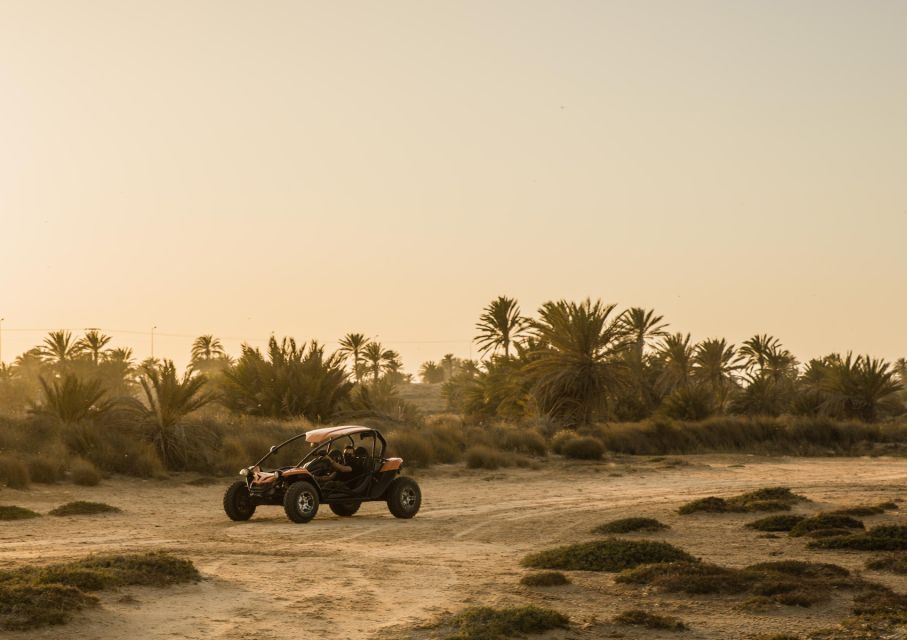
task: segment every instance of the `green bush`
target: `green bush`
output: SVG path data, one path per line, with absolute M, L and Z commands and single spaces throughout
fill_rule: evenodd
M 7 487 L 15 489 L 24 489 L 28 488 L 30 481 L 29 471 L 26 465 L 19 459 L 13 456 L 6 455 L 0 457 L 0 481 L 4 482 Z
M 568 458 L 586 460 L 597 460 L 601 458 L 605 452 L 605 448 L 601 441 L 596 438 L 588 436 L 582 436 L 569 439 L 561 445 L 561 450 L 563 455 Z
M 608 522 L 598 526 L 593 529 L 593 533 L 616 534 L 634 532 L 654 532 L 670 528 L 656 519 L 644 517 L 629 517 Z
M 625 611 L 617 615 L 613 620 L 614 623 L 626 625 L 639 626 L 651 629 L 674 631 L 683 631 L 688 629 L 687 625 L 680 620 L 674 617 L 657 615 L 638 609 L 634 609 Z
M 570 580 L 562 573 L 558 571 L 540 571 L 524 575 L 520 580 L 521 584 L 528 586 L 557 586 L 569 584 Z
M 814 531 L 834 529 L 865 529 L 864 524 L 860 521 L 846 515 L 824 514 L 820 514 L 815 516 L 804 519 L 790 530 L 790 535 L 797 537 L 802 536 Z
M 7 521 L 28 519 L 40 517 L 40 514 L 25 508 L 11 505 L 9 506 L 0 506 L 0 521 Z
M 774 532 L 789 531 L 799 523 L 806 518 L 804 516 L 784 514 L 766 517 L 746 524 L 745 526 L 756 530 Z
M 444 617 L 434 626 L 448 629 L 453 633 L 446 640 L 502 640 L 525 634 L 538 633 L 560 628 L 566 628 L 569 622 L 567 617 L 555 611 L 530 605 L 497 609 L 489 607 L 473 607 L 456 614 Z
M 119 508 L 103 503 L 84 501 L 74 501 L 52 509 L 49 514 L 53 516 L 59 516 L 92 515 L 108 513 L 118 513 L 122 511 Z
M 666 562 L 693 562 L 694 558 L 681 549 L 664 542 L 629 540 L 611 538 L 604 540 L 557 547 L 526 556 L 522 561 L 523 565 L 531 568 L 561 570 L 578 570 L 616 572 L 643 564 Z

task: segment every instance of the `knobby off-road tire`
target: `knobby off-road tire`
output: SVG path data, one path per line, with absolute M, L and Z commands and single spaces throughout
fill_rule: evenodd
M 224 511 L 232 521 L 245 521 L 250 519 L 256 510 L 256 506 L 253 502 L 249 493 L 248 487 L 244 481 L 236 481 L 228 487 L 224 494 L 223 503 Z
M 349 517 L 355 514 L 359 509 L 361 505 L 361 502 L 355 501 L 349 501 L 347 502 L 329 504 L 329 507 L 334 514 L 343 517 Z
M 389 510 L 395 517 L 400 518 L 409 519 L 416 515 L 421 505 L 421 491 L 418 484 L 412 479 L 407 477 L 397 477 L 387 489 L 386 498 Z
M 306 481 L 301 481 L 294 482 L 287 490 L 284 497 L 284 507 L 287 517 L 292 521 L 296 523 L 305 523 L 314 518 L 317 513 L 319 506 L 319 502 L 318 493 L 314 485 Z

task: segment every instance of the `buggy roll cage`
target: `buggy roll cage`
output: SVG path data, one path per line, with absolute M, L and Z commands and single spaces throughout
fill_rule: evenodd
M 319 450 L 323 449 L 330 450 L 333 443 L 344 438 L 348 438 L 351 444 L 355 445 L 352 435 L 360 434 L 360 441 L 370 438 L 372 439 L 372 458 L 379 458 L 383 459 L 387 444 L 380 432 L 374 429 L 364 429 L 360 431 L 350 432 L 340 426 L 336 431 L 343 431 L 334 437 L 330 437 L 320 442 L 312 442 L 313 448 L 294 467 L 301 467 L 316 455 Z M 307 437 L 311 432 L 305 432 L 292 437 L 277 445 L 272 445 L 269 450 L 254 466 L 260 467 L 262 463 L 285 446 L 301 438 Z M 376 445 L 380 443 L 380 452 L 376 456 Z

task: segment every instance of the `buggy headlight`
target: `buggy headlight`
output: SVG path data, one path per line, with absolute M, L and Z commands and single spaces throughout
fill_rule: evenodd
M 244 477 L 249 475 L 249 470 L 248 468 L 244 468 L 239 471 L 239 475 L 244 476 Z

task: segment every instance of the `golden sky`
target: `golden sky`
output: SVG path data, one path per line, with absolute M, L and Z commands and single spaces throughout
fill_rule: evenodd
M 516 296 L 527 313 L 547 299 L 586 297 L 656 308 L 677 330 L 739 342 L 757 332 L 774 333 L 801 358 L 850 349 L 891 358 L 907 354 L 907 3 L 888 1 L 534 1 L 240 2 L 225 0 L 0 1 L 0 307 L 4 361 L 37 342 L 45 329 L 100 327 L 147 357 L 150 326 L 157 325 L 156 354 L 185 362 L 191 336 L 214 332 L 234 354 L 242 337 L 258 345 L 272 332 L 331 342 L 349 330 L 373 335 L 402 353 L 409 370 L 446 352 L 468 357 L 475 319 L 484 304 L 501 293 Z

